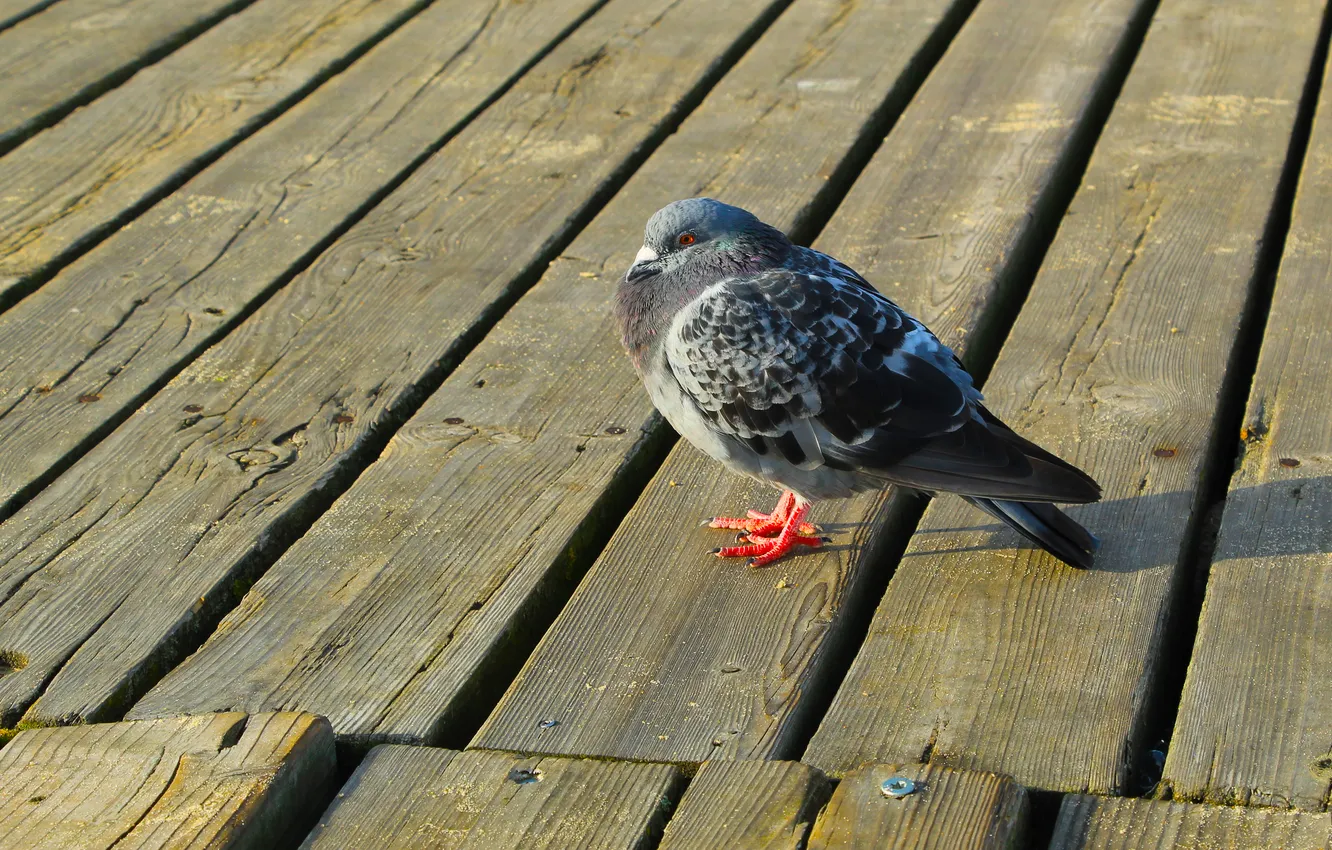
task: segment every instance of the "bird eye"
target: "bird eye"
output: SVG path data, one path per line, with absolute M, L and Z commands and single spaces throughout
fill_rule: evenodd
M 678 244 L 681 246 L 687 246 L 693 244 L 696 240 L 694 234 L 686 232 L 679 235 L 678 238 Z

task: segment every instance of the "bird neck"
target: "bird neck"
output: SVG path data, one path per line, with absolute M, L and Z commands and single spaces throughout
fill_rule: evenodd
M 659 348 L 675 315 L 715 281 L 702 281 L 694 283 L 680 283 L 660 280 L 671 272 L 645 281 L 631 282 L 622 279 L 616 292 L 615 311 L 619 324 L 623 343 L 638 371 L 643 371 L 652 353 Z
M 706 289 L 728 278 L 754 274 L 783 265 L 794 248 L 780 231 L 765 225 L 721 243 L 715 250 L 694 254 L 690 260 L 668 268 L 658 275 L 634 281 L 622 278 L 617 289 L 615 307 L 624 345 L 640 372 L 645 368 L 652 354 L 659 348 L 675 316 Z

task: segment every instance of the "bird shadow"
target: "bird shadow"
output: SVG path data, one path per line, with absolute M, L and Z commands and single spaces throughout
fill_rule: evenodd
M 1206 546 L 1213 542 L 1213 535 L 1224 521 L 1210 559 L 1216 562 L 1239 558 L 1274 557 L 1332 553 L 1332 476 L 1298 478 L 1229 490 L 1222 501 L 1204 504 L 1191 492 L 1148 494 L 1060 508 L 1101 540 L 1092 570 L 1125 573 L 1176 565 L 1200 541 Z M 960 510 L 974 510 L 943 494 L 934 499 L 954 501 L 953 505 L 944 504 L 943 525 L 932 525 L 928 514 L 914 532 L 914 538 L 902 558 L 958 556 L 979 552 L 1037 549 L 1035 544 L 976 509 L 977 524 L 946 522 Z M 836 539 L 828 549 L 836 551 L 838 532 L 851 532 L 863 523 L 819 524 Z M 981 542 L 973 542 L 978 535 L 986 535 Z

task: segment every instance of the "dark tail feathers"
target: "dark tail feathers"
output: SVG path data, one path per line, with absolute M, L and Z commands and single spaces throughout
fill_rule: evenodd
M 1094 553 L 1101 543 L 1097 538 L 1053 505 L 1048 503 L 1012 501 L 979 497 L 962 496 L 970 503 L 997 518 L 1066 564 L 1084 569 L 1092 566 Z

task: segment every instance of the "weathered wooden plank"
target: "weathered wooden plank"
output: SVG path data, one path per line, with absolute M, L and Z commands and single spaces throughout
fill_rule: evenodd
M 397 179 L 457 129 L 565 31 L 596 7 L 598 0 L 568 0 L 540 5 L 483 1 L 433 5 L 356 63 L 0 317 L 0 444 L 0 517 L 9 512 L 139 404 L 140 400 L 233 326 L 257 302 L 309 260 Z
M 531 758 L 495 752 L 442 750 L 390 745 L 373 748 L 302 845 L 303 850 L 373 847 L 388 850 L 505 850 L 509 848 L 615 850 L 651 847 L 683 785 L 681 774 L 673 766 L 560 758 Z
M 266 122 L 426 4 L 427 0 L 324 0 L 300 3 L 297 15 L 290 0 L 259 0 L 172 54 L 0 159 L 0 298 L 4 307 L 31 288 L 36 278 L 189 173 Z
M 166 848 L 251 848 L 259 850 L 295 843 L 318 815 L 319 808 L 336 790 L 335 740 L 326 720 L 305 713 L 245 714 L 232 713 L 139 722 L 27 730 L 0 751 L 0 849 L 19 850 Z
M 809 850 L 870 847 L 886 850 L 1015 850 L 1023 839 L 1028 811 L 1027 792 L 1010 778 L 994 774 L 954 770 L 932 765 L 869 765 L 849 773 L 839 783 L 826 809 L 819 816 L 810 835 Z M 885 782 L 902 789 L 900 779 L 910 783 L 895 796 L 884 793 Z
M 586 753 L 669 761 L 795 756 L 812 727 L 804 696 L 819 689 L 839 653 L 846 623 L 873 602 L 867 596 L 887 534 L 881 519 L 887 494 L 816 506 L 817 520 L 835 534 L 835 545 L 758 571 L 719 561 L 707 553 L 726 538 L 698 526 L 701 517 L 770 502 L 774 492 L 732 475 L 683 444 L 674 451 L 475 740 L 477 745 L 528 751 Z M 1070 0 L 1036 3 L 987 0 L 976 9 L 818 240 L 818 247 L 843 258 L 966 351 L 984 328 L 986 310 L 1003 300 L 1007 277 L 1018 272 L 1048 199 L 1094 110 L 1092 104 L 1143 6 L 1138 3 Z M 542 718 L 559 719 L 560 726 L 541 727 Z
M 174 0 L 64 0 L 0 33 L 0 78 L 6 82 L 0 93 L 0 151 L 4 150 L 61 114 L 132 74 L 138 68 L 155 60 L 226 16 L 248 5 L 254 0 L 199 0 L 185 4 Z
M 0 29 L 10 26 L 36 13 L 49 6 L 58 0 L 0 0 Z
M 1332 378 L 1327 367 L 1332 361 L 1332 243 L 1326 228 L 1332 216 L 1332 90 L 1325 84 L 1304 164 L 1259 361 L 1248 399 L 1242 461 L 1231 481 L 1190 668 L 1166 762 L 1165 781 L 1176 798 L 1325 810 L 1332 791 L 1332 535 Z
M 134 716 L 172 715 L 199 706 L 282 705 L 320 706 L 343 740 L 464 742 L 524 654 L 586 563 L 644 461 L 660 457 L 660 433 L 639 383 L 621 351 L 609 309 L 613 284 L 641 243 L 643 222 L 663 203 L 681 194 L 711 194 L 754 206 L 782 226 L 794 227 L 819 206 L 833 174 L 883 126 L 873 113 L 897 109 L 899 78 L 931 40 L 947 5 L 939 0 L 846 7 L 836 0 L 798 0 L 755 46 L 431 398 L 341 500 L 271 568 L 208 643 L 135 707 Z M 865 51 L 878 51 L 894 59 L 865 67 Z
M 1287 0 L 1278 11 L 1260 0 L 1219 5 L 1199 0 L 1164 0 L 1034 286 L 985 387 L 993 409 L 1020 432 L 1092 473 L 1105 487 L 1104 502 L 1071 511 L 1105 542 L 1092 571 L 1068 569 L 950 498 L 932 504 L 888 588 L 853 666 L 804 757 L 834 775 L 867 760 L 926 760 L 1009 773 L 1025 785 L 1057 790 L 1112 792 L 1123 789 L 1153 686 L 1173 594 L 1186 579 L 1179 566 L 1202 485 L 1200 479 L 1216 440 L 1216 414 L 1227 377 L 1226 366 L 1249 293 L 1319 27 L 1322 2 Z
M 582 221 L 637 157 L 775 12 L 773 0 L 752 0 L 708 9 L 709 27 L 697 26 L 704 2 L 612 0 L 285 288 L 194 363 L 31 503 L 0 526 L 0 647 L 20 668 L 0 679 L 0 708 L 7 719 L 28 707 L 31 721 L 97 718 L 122 711 L 232 605 L 246 586 L 374 455 L 430 387 Z
M 706 762 L 694 777 L 667 826 L 659 850 L 706 850 L 723 847 L 733 850 L 798 850 L 805 846 L 805 840 L 816 815 L 827 801 L 830 793 L 829 783 L 818 770 L 793 762 L 757 761 Z
M 1276 811 L 1269 809 L 1228 807 L 1077 795 L 1069 795 L 1062 804 L 1050 850 L 1278 850 L 1328 850 L 1332 845 L 1332 823 L 1326 815 Z

